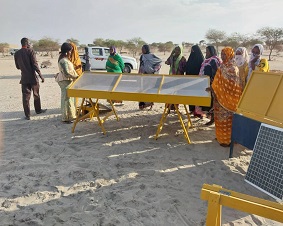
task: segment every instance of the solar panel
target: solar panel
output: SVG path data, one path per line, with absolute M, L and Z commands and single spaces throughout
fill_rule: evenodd
M 248 170 L 245 178 L 246 182 L 247 182 L 271 196 L 276 199 L 282 201 L 283 199 L 283 129 L 265 124 L 261 124 L 261 125 L 256 141 Z

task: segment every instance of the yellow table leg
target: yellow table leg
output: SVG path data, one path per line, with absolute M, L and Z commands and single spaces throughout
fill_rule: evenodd
M 218 203 L 220 203 L 220 194 L 215 192 L 211 192 L 209 197 L 208 204 L 208 209 L 206 222 L 206 226 L 221 226 L 221 218 L 222 206 Z
M 188 133 L 188 129 L 190 124 L 191 126 L 191 122 L 190 118 L 189 113 L 185 105 L 184 105 L 186 112 L 186 114 L 188 118 L 188 125 L 187 129 L 183 121 L 182 116 L 178 108 L 178 104 L 174 104 L 175 109 L 179 119 L 182 129 L 183 129 L 185 138 L 190 145 L 191 142 Z M 158 136 L 162 129 L 170 110 L 171 104 L 165 104 L 165 106 L 164 111 L 160 120 L 159 126 L 158 126 L 155 138 L 157 141 L 158 137 Z
M 72 131 L 73 134 L 75 129 L 77 123 L 78 123 L 80 119 L 79 120 L 80 116 L 81 112 L 82 112 L 83 104 L 85 100 L 85 98 L 83 98 L 80 106 L 78 111 L 77 112 L 76 119 L 73 124 Z
M 106 114 L 107 115 L 103 118 L 103 122 L 104 121 L 110 116 L 114 113 L 115 116 L 117 121 L 119 121 L 120 120 L 117 114 L 114 106 L 112 100 L 109 100 L 109 102 L 112 108 L 112 111 Z
M 169 110 L 170 104 L 165 104 L 165 106 L 164 111 L 160 120 L 159 126 L 158 126 L 155 138 L 157 141 L 158 137 L 158 136 L 162 129 L 165 121 L 167 117 Z
M 104 135 L 106 134 L 106 131 L 104 127 L 103 123 L 100 118 L 99 115 L 99 109 L 98 98 L 95 103 L 95 105 L 91 99 L 90 97 L 89 101 L 91 104 L 91 105 L 94 110 L 96 114 L 95 114 L 98 121 L 98 124 L 101 128 Z
M 178 108 L 178 105 L 176 104 L 174 104 L 175 109 L 179 119 L 182 129 L 183 129 L 185 138 L 190 145 L 191 142 L 188 134 L 188 130 L 185 125 L 183 121 L 182 116 Z
M 80 106 L 77 112 L 77 116 L 72 128 L 72 133 L 74 133 L 75 128 L 78 122 L 87 118 L 88 118 L 92 119 L 95 115 L 98 121 L 98 125 L 101 127 L 103 134 L 106 134 L 106 131 L 104 125 L 103 125 L 107 118 L 112 115 L 115 114 L 117 121 L 119 121 L 120 120 L 116 112 L 113 104 L 111 100 L 110 101 L 110 102 L 112 109 L 110 112 L 108 112 L 106 116 L 102 119 L 99 116 L 99 112 L 100 104 L 98 103 L 99 99 L 98 98 L 95 102 L 95 104 L 90 97 L 88 100 L 88 102 L 89 102 L 91 106 L 90 107 L 91 110 L 86 114 L 83 114 L 83 112 L 84 102 L 86 98 L 83 98 Z

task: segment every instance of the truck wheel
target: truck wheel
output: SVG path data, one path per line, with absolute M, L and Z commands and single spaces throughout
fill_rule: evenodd
M 131 69 L 132 69 L 130 65 L 129 64 L 125 64 L 124 72 L 127 73 L 131 73 Z

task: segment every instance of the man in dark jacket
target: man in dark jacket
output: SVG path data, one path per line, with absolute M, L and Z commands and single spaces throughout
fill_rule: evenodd
M 34 103 L 34 107 L 37 114 L 45 113 L 47 109 L 42 109 L 41 104 L 39 92 L 39 83 L 38 78 L 36 72 L 40 78 L 42 83 L 45 81 L 40 71 L 36 58 L 35 53 L 30 47 L 30 43 L 28 38 L 22 38 L 21 41 L 22 48 L 16 52 L 14 56 L 16 67 L 17 69 L 21 70 L 21 78 L 20 83 L 22 87 L 22 99 L 25 116 L 25 119 L 30 120 L 30 105 L 29 100 L 30 102 L 31 91 L 33 91 Z

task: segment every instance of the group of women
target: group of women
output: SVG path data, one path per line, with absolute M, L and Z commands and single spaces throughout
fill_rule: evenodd
M 184 56 L 182 46 L 176 46 L 165 63 L 170 66 L 169 74 L 176 75 L 190 75 L 209 76 L 210 80 L 210 86 L 206 90 L 211 92 L 211 104 L 209 107 L 197 106 L 190 106 L 190 110 L 196 117 L 202 117 L 206 114 L 211 120 L 205 124 L 210 125 L 215 122 L 216 134 L 216 139 L 221 146 L 228 147 L 230 144 L 231 140 L 232 119 L 243 90 L 253 70 L 268 72 L 269 70 L 268 61 L 265 59 L 261 59 L 263 51 L 263 46 L 260 44 L 255 44 L 252 49 L 250 59 L 246 47 L 238 47 L 235 52 L 232 47 L 225 47 L 221 52 L 221 59 L 217 56 L 217 52 L 214 46 L 207 46 L 205 57 L 203 55 L 201 50 L 198 45 L 193 45 L 187 62 Z
M 169 74 L 176 75 L 190 75 L 209 76 L 210 80 L 210 86 L 205 90 L 211 92 L 211 104 L 209 107 L 197 106 L 190 106 L 190 110 L 196 117 L 202 117 L 206 113 L 211 120 L 205 125 L 212 125 L 215 121 L 216 138 L 220 145 L 225 147 L 230 145 L 231 140 L 232 119 L 243 90 L 247 82 L 251 75 L 251 72 L 255 70 L 269 72 L 268 60 L 261 58 L 263 51 L 263 45 L 257 44 L 252 47 L 250 59 L 246 47 L 238 47 L 234 53 L 233 47 L 224 47 L 221 52 L 221 60 L 217 55 L 216 49 L 211 45 L 206 47 L 206 53 L 204 58 L 201 50 L 198 45 L 192 46 L 190 55 L 187 61 L 184 56 L 182 46 L 176 46 L 165 63 L 170 66 Z M 67 97 L 66 90 L 75 79 L 82 74 L 81 64 L 76 46 L 71 43 L 63 43 L 58 61 L 59 72 L 56 79 L 61 89 L 61 102 L 62 122 L 69 123 L 76 118 L 76 108 L 74 98 Z M 161 66 L 162 60 L 151 53 L 148 45 L 142 46 L 142 54 L 140 58 L 140 62 L 139 73 L 148 74 L 152 74 L 159 73 Z M 110 46 L 110 55 L 107 61 L 106 66 L 107 72 L 123 73 L 124 68 L 124 63 L 121 57 L 116 51 L 115 46 Z M 153 102 L 139 102 L 139 108 L 142 109 L 153 105 Z M 123 101 L 113 101 L 117 103 Z
M 76 116 L 76 103 L 75 98 L 67 96 L 67 89 L 75 79 L 77 79 L 82 73 L 82 66 L 76 45 L 73 43 L 66 43 L 61 44 L 61 49 L 60 54 L 58 59 L 58 63 L 59 73 L 56 74 L 55 78 L 59 85 L 61 89 L 61 115 L 63 123 L 72 123 Z M 106 66 L 107 72 L 122 73 L 124 68 L 124 63 L 120 55 L 116 53 L 116 49 L 112 46 L 110 49 L 110 54 L 107 61 Z M 122 103 L 122 101 L 112 101 L 115 102 Z

